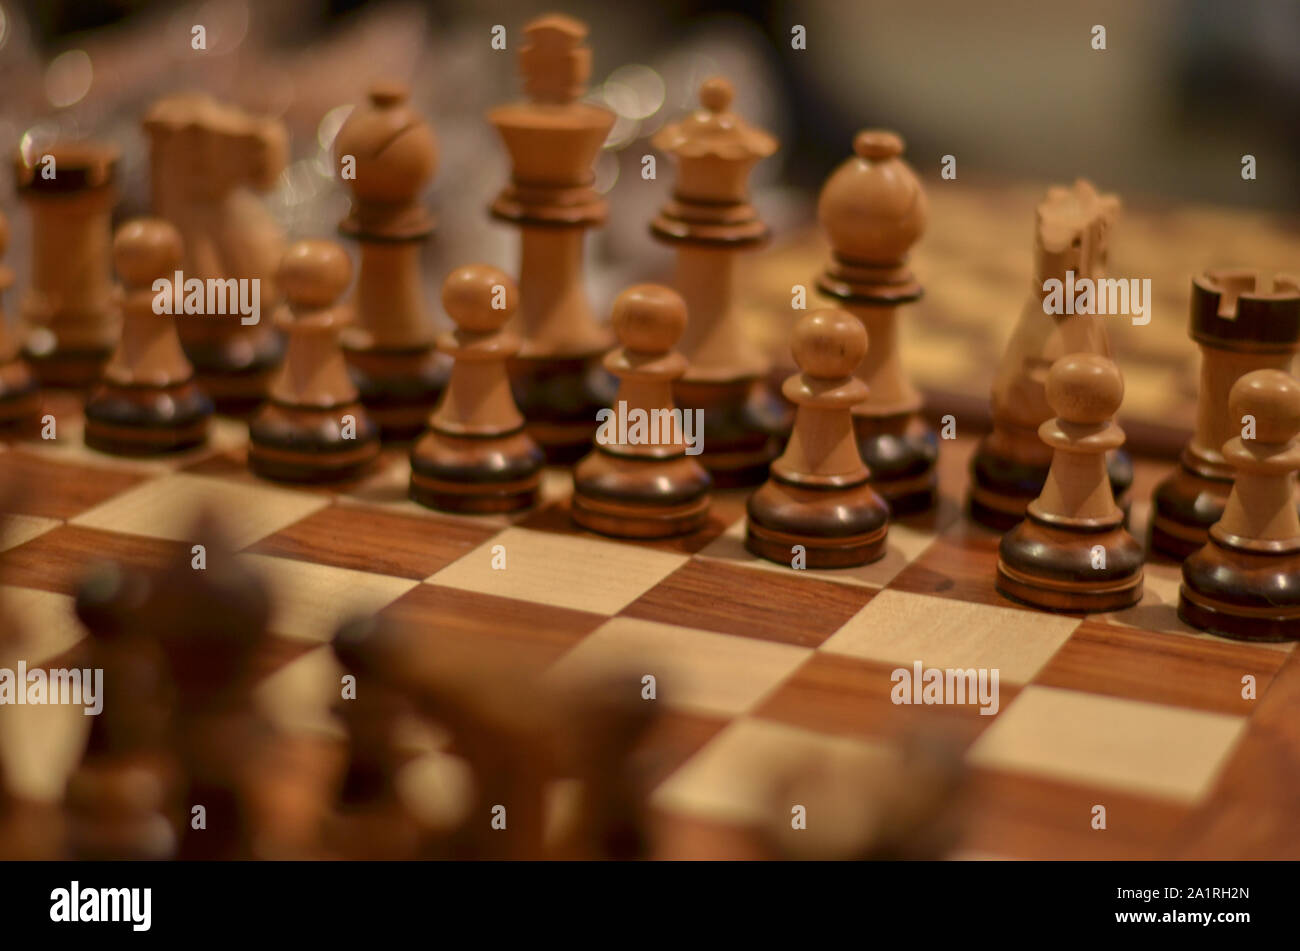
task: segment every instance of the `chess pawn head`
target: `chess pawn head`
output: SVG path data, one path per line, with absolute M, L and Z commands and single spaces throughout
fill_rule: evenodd
M 501 330 L 515 312 L 518 302 L 518 292 L 515 282 L 501 270 L 487 265 L 471 265 L 456 269 L 448 275 L 442 286 L 442 303 L 450 318 L 461 331 L 476 334 L 487 334 Z
M 613 305 L 612 324 L 618 341 L 626 350 L 641 354 L 660 355 L 669 353 L 677 343 L 685 329 L 687 319 L 686 304 L 680 295 L 670 288 L 653 284 L 640 284 L 628 288 L 620 294 Z
M 345 251 L 335 242 L 321 239 L 309 239 L 296 242 L 288 248 L 281 259 L 276 275 L 277 283 L 295 315 L 323 310 L 337 303 L 349 285 L 352 275 L 352 265 Z
M 113 239 L 112 250 L 114 268 L 127 289 L 150 289 L 156 279 L 165 278 L 170 281 L 181 266 L 183 251 L 180 235 L 170 223 L 157 218 L 143 218 L 130 221 L 119 227 Z M 180 296 L 181 287 L 172 287 L 173 294 Z
M 1046 397 L 1049 405 L 1058 418 L 1072 424 L 1098 426 L 1111 421 L 1122 403 L 1124 391 L 1123 379 L 1118 367 L 1110 360 L 1095 353 L 1076 353 L 1059 358 L 1051 367 L 1046 381 Z
M 837 308 L 826 308 L 806 314 L 797 322 L 792 334 L 791 348 L 796 364 L 805 375 L 816 380 L 840 380 L 852 376 L 867 353 L 868 335 L 861 322 L 854 316 Z
M 405 204 L 413 201 L 435 175 L 438 161 L 438 147 L 432 128 L 408 106 L 408 89 L 401 83 L 384 81 L 371 86 L 366 104 L 355 109 L 343 124 L 335 138 L 334 151 L 337 167 L 346 155 L 355 158 L 355 177 L 345 182 L 359 200 L 383 203 Z
M 837 258 L 845 261 L 876 265 L 899 264 L 905 260 L 909 250 L 925 229 L 927 218 L 927 199 L 915 172 L 902 158 L 905 143 L 896 133 L 882 130 L 863 130 L 854 139 L 855 155 L 839 166 L 825 183 L 818 200 L 818 217 Z
M 1262 369 L 1243 375 L 1231 388 L 1229 402 L 1231 417 L 1244 428 L 1244 417 L 1253 417 L 1256 442 L 1268 445 L 1284 445 L 1290 443 L 1300 431 L 1300 384 L 1289 374 L 1279 369 Z

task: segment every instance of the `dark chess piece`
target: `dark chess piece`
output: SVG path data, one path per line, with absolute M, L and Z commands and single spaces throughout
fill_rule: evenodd
M 677 293 L 663 286 L 646 284 L 629 287 L 614 302 L 612 324 L 620 345 L 605 356 L 604 367 L 621 381 L 613 407 L 597 435 L 597 447 L 575 467 L 572 517 L 579 525 L 602 534 L 631 538 L 650 539 L 690 533 L 705 524 L 710 504 L 711 477 L 687 451 L 684 441 L 685 417 L 675 411 L 671 387 L 687 368 L 685 358 L 673 349 L 687 321 L 685 303 Z
M 325 850 L 333 856 L 350 860 L 406 860 L 420 857 L 428 832 L 406 805 L 396 783 L 396 775 L 411 756 L 401 748 L 396 731 L 402 720 L 414 711 L 404 693 L 393 684 L 385 667 L 388 657 L 383 641 L 394 633 L 372 618 L 348 621 L 337 632 L 331 644 L 334 654 L 347 673 L 355 677 L 355 696 L 335 702 L 334 709 L 344 723 L 348 738 L 348 758 L 334 807 L 327 816 L 323 833 Z
M 840 309 L 824 309 L 801 317 L 792 334 L 792 352 L 801 372 L 786 379 L 783 395 L 797 407 L 793 431 L 783 455 L 772 464 L 770 479 L 748 499 L 746 548 L 755 554 L 779 563 L 794 564 L 797 546 L 803 546 L 806 568 L 850 567 L 875 561 L 884 555 L 890 514 L 887 503 L 872 489 L 870 468 L 863 462 L 855 436 L 852 409 L 868 397 L 867 385 L 852 373 L 868 351 L 868 335 L 859 319 Z
M 167 741 L 174 696 L 157 632 L 150 626 L 151 583 L 147 575 L 107 563 L 91 571 L 77 588 L 76 614 L 89 632 L 90 656 L 86 667 L 103 671 L 102 711 L 92 719 L 88 741 L 82 760 L 69 778 L 65 800 L 70 854 L 75 858 L 94 860 L 159 860 L 173 857 L 177 848 L 176 822 L 179 775 Z
M 436 171 L 438 152 L 432 128 L 407 105 L 408 90 L 399 84 L 386 82 L 372 86 L 367 103 L 351 111 L 335 139 L 334 153 L 340 164 L 348 156 L 355 162 L 355 175 L 344 179 L 354 196 L 351 210 L 339 230 L 359 242 L 360 260 L 355 298 L 356 322 L 341 335 L 345 353 L 362 401 L 386 440 L 408 440 L 419 436 L 443 389 L 452 361 L 435 347 L 435 327 L 425 304 L 420 255 L 435 226 L 433 217 L 418 200 Z
M 1207 541 L 1209 529 L 1221 518 L 1234 478 L 1234 468 L 1220 453 L 1225 443 L 1239 432 L 1240 419 L 1228 412 L 1232 387 L 1243 374 L 1262 369 L 1288 370 L 1300 345 L 1300 280 L 1278 276 L 1270 288 L 1256 271 L 1209 271 L 1193 279 L 1190 333 L 1202 352 L 1196 431 L 1182 453 L 1179 468 L 1157 486 L 1152 500 L 1151 547 L 1180 560 L 1199 550 Z
M 10 327 L 3 305 L 3 295 L 14 284 L 14 272 L 9 268 L 0 264 L 0 431 L 25 429 L 38 418 L 41 404 L 39 385 L 33 372 L 22 355 L 17 336 Z M 0 258 L 7 252 L 10 235 L 7 217 L 0 213 Z
M 189 535 L 206 546 L 206 568 L 197 571 L 183 558 L 159 577 L 151 613 L 176 691 L 170 743 L 181 772 L 181 837 L 177 858 L 185 860 L 230 860 L 256 857 L 259 794 L 276 734 L 258 709 L 254 691 L 262 675 L 261 657 L 267 643 L 272 607 L 269 589 L 234 553 L 213 521 L 205 517 Z M 202 806 L 201 825 L 194 808 Z
M 1229 414 L 1241 429 L 1222 446 L 1223 459 L 1237 474 L 1220 519 L 1211 527 L 1207 544 L 1183 562 L 1178 614 L 1186 623 L 1215 634 L 1247 640 L 1274 641 L 1300 639 L 1300 588 L 1295 581 L 1300 572 L 1300 520 L 1295 503 L 1296 470 L 1300 469 L 1300 447 L 1295 442 L 1300 429 L 1300 384 L 1283 370 L 1265 369 L 1245 374 L 1230 388 Z
M 442 339 L 441 348 L 455 360 L 444 397 L 429 420 L 429 429 L 411 451 L 410 497 L 421 504 L 443 510 L 480 513 L 513 511 L 535 505 L 544 457 L 525 429 L 525 422 L 513 399 L 506 362 L 519 348 L 518 338 L 502 328 L 514 313 L 518 295 L 513 280 L 495 268 L 479 265 L 457 269 L 443 282 L 442 303 L 458 329 Z
M 899 308 L 920 299 L 923 290 L 907 264 L 908 253 L 924 230 L 927 218 L 927 197 L 914 171 L 903 159 L 903 140 L 894 133 L 881 130 L 864 130 L 854 138 L 855 155 L 840 165 L 825 183 L 818 200 L 818 218 L 832 248 L 832 260 L 817 282 L 819 291 L 862 321 L 871 339 L 871 348 L 856 374 L 867 387 L 868 395 L 852 412 L 861 454 L 872 474 L 873 485 L 896 516 L 927 510 L 935 503 L 937 485 L 936 464 L 938 448 L 936 435 L 922 415 L 923 399 L 904 371 L 897 341 Z
M 62 142 L 41 151 L 31 165 L 20 152 L 14 161 L 17 192 L 29 210 L 31 223 L 31 280 L 21 304 L 21 322 L 26 331 L 23 352 L 43 386 L 85 387 L 96 381 L 116 342 L 119 326 L 110 265 L 111 212 L 117 197 L 118 150 L 97 142 Z
M 1039 429 L 1053 414 L 1045 395 L 1046 376 L 1054 362 L 1069 353 L 1086 352 L 1110 358 L 1111 352 L 1104 316 L 1092 314 L 1046 314 L 1044 308 L 1046 280 L 1066 281 L 1068 273 L 1094 280 L 1104 278 L 1111 234 L 1121 205 L 1115 195 L 1099 194 L 1089 182 L 1080 179 L 1071 187 L 1052 187 L 1036 209 L 1034 282 L 996 372 L 991 395 L 992 431 L 980 441 L 971 461 L 970 506 L 971 518 L 990 528 L 1004 532 L 1023 519 L 1026 506 L 1041 492 L 1052 459 L 1052 450 L 1039 437 Z M 1112 491 L 1121 508 L 1127 508 L 1126 493 L 1133 480 L 1132 462 L 1121 450 L 1107 456 Z
M 174 316 L 154 312 L 156 279 L 166 279 L 171 294 L 178 300 L 182 290 L 171 285 L 183 258 L 179 235 L 171 225 L 159 219 L 138 219 L 119 227 L 113 242 L 114 265 L 122 281 L 122 330 L 118 345 L 86 403 L 85 442 L 92 448 L 117 455 L 150 455 L 193 448 L 205 442 L 214 406 L 194 381 L 194 372 L 181 347 Z
M 674 157 L 680 169 L 671 199 L 651 224 L 652 235 L 676 248 L 674 287 L 686 301 L 689 320 L 679 347 L 689 366 L 674 388 L 678 405 L 703 409 L 703 450 L 700 460 L 719 488 L 763 482 L 789 422 L 786 409 L 769 389 L 765 380 L 771 363 L 749 336 L 736 296 L 736 268 L 740 254 L 765 244 L 770 232 L 748 200 L 748 178 L 756 163 L 776 151 L 776 139 L 729 110 L 734 90 L 724 78 L 707 79 L 700 89 L 701 109 L 658 132 L 651 144 Z
M 1124 514 L 1114 501 L 1105 455 L 1123 444 L 1124 434 L 1112 419 L 1122 403 L 1124 384 L 1118 368 L 1110 360 L 1093 353 L 1075 353 L 1055 361 L 1047 377 L 1045 396 L 1056 417 L 1040 426 L 1039 436 L 1052 450 L 1052 462 L 1040 496 L 1028 505 L 1025 518 L 1000 541 L 996 588 L 1007 597 L 1048 610 L 1085 613 L 1118 610 L 1138 602 L 1143 588 L 1143 551 L 1124 527 Z
M 289 339 L 285 361 L 272 382 L 269 399 L 250 424 L 249 463 L 254 472 L 266 478 L 292 482 L 340 481 L 357 475 L 376 459 L 380 450 L 379 431 L 359 401 L 357 389 L 351 381 L 338 338 L 340 328 L 347 320 L 348 308 L 339 301 L 351 280 L 351 265 L 344 251 L 335 242 L 305 239 L 287 249 L 276 276 L 287 303 L 279 316 Z
M 617 117 L 610 109 L 583 100 L 591 68 L 591 50 L 584 43 L 588 27 L 571 17 L 551 13 L 533 20 L 524 29 L 525 39 L 518 57 L 528 100 L 496 107 L 487 115 L 508 149 L 512 167 L 511 182 L 491 205 L 491 216 L 520 228 L 519 326 L 522 348 L 510 367 L 517 403 L 526 418 L 530 433 L 553 464 L 574 462 L 589 450 L 597 413 L 607 401 L 608 378 L 599 372 L 599 356 L 609 347 L 609 330 L 596 322 L 584 287 L 583 246 L 585 231 L 604 222 L 608 202 L 594 190 L 592 165 Z

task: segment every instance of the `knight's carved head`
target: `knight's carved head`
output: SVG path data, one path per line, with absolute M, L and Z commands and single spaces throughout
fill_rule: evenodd
M 1118 198 L 1111 194 L 1099 194 L 1089 181 L 1079 179 L 1070 187 L 1056 186 L 1049 189 L 1047 196 L 1037 207 L 1036 251 L 1037 278 L 1040 282 L 1052 278 L 1063 280 L 1067 271 L 1073 271 L 1077 278 L 1095 278 L 1104 274 L 1107 269 L 1110 237 L 1120 206 Z
M 144 126 L 151 140 L 152 173 L 156 189 L 173 189 L 192 198 L 205 197 L 216 198 L 241 185 L 262 191 L 271 188 L 287 164 L 288 154 L 287 136 L 283 125 L 276 119 L 255 116 L 201 94 L 181 94 L 159 100 L 145 117 Z

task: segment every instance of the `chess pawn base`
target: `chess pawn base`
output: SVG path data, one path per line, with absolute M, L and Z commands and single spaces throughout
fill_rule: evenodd
M 42 386 L 84 389 L 94 384 L 99 378 L 112 353 L 112 346 L 82 349 L 64 348 L 38 352 L 29 347 L 24 349 L 24 355 L 30 368 Z
M 453 436 L 430 429 L 413 448 L 411 455 L 410 497 L 419 504 L 439 510 L 470 513 L 499 513 L 526 509 L 536 504 L 544 457 L 540 449 L 524 430 L 520 429 L 514 433 L 490 438 Z
M 83 860 L 127 860 L 156 861 L 174 858 L 178 844 L 177 837 L 168 815 L 172 810 L 168 770 L 146 757 L 120 756 L 105 762 L 84 763 L 70 776 L 64 808 L 68 816 L 68 844 L 73 856 Z
M 420 436 L 446 385 L 453 360 L 432 346 L 402 349 L 348 347 L 345 343 L 344 350 L 352 380 L 360 394 L 361 401 L 376 424 L 384 442 L 408 442 Z
M 1185 450 L 1176 470 L 1158 485 L 1152 496 L 1151 534 L 1151 549 L 1181 560 L 1197 553 L 1208 541 L 1210 528 L 1222 517 L 1235 477 L 1229 468 L 1222 476 L 1196 464 Z
M 1229 638 L 1257 641 L 1283 641 L 1300 639 L 1300 589 L 1295 584 L 1295 569 L 1300 546 L 1275 543 L 1275 548 L 1259 541 L 1249 548 L 1239 540 L 1211 529 L 1208 543 L 1183 562 L 1178 614 L 1183 621 L 1201 630 Z
M 105 381 L 92 390 L 85 408 L 85 442 L 90 448 L 113 455 L 146 456 L 181 451 L 202 445 L 206 441 L 213 408 L 212 403 L 192 380 L 165 387 L 123 385 Z
M 34 422 L 39 414 L 41 402 L 38 380 L 22 357 L 15 357 L 0 365 L 0 431 L 24 428 Z
M 1121 519 L 1091 527 L 1055 525 L 1031 512 L 1000 541 L 996 583 L 997 590 L 1009 598 L 1042 609 L 1073 613 L 1089 613 L 1118 610 L 1132 605 L 1141 599 L 1143 587 L 1143 553 L 1141 547 L 1124 528 Z M 1104 555 L 1104 562 L 1097 564 L 1097 546 Z
M 1026 508 L 1042 491 L 1051 464 L 1051 453 L 1034 432 L 1028 432 L 1018 459 L 999 451 L 991 444 L 998 437 L 989 435 L 982 440 L 972 459 L 969 505 L 971 517 L 985 527 L 1002 532 L 1008 531 L 1025 518 Z M 1107 453 L 1107 468 L 1113 495 L 1127 522 L 1129 503 L 1127 494 L 1133 480 L 1132 459 L 1121 449 Z
M 884 555 L 890 514 L 888 506 L 866 480 L 849 486 L 808 487 L 785 482 L 774 476 L 750 497 L 747 504 L 748 523 L 745 545 L 750 552 L 777 563 L 792 564 L 796 544 L 804 548 L 807 568 L 838 568 L 858 566 L 878 560 Z
M 779 454 L 791 420 L 790 406 L 777 398 L 762 381 L 744 380 L 717 383 L 701 381 L 678 380 L 674 385 L 674 403 L 685 413 L 697 409 L 701 410 L 703 432 L 696 435 L 701 439 L 702 453 L 696 458 L 709 472 L 716 488 L 729 488 L 759 484 L 767 478 L 769 466 Z
M 860 455 L 872 473 L 871 482 L 876 492 L 889 504 L 892 515 L 896 517 L 925 511 L 934 506 L 937 496 L 937 473 L 935 467 L 938 455 L 937 435 L 917 412 L 887 416 L 854 415 L 853 420 Z
M 610 405 L 616 388 L 614 380 L 600 365 L 599 355 L 568 358 L 516 358 L 509 361 L 512 390 L 517 406 L 527 421 L 528 432 L 542 449 L 548 464 L 567 465 L 575 463 L 590 452 L 597 425 L 597 413 Z
M 712 481 L 707 471 L 690 456 L 675 456 L 660 460 L 619 456 L 598 447 L 575 468 L 571 515 L 577 524 L 592 531 L 615 537 L 653 539 L 688 534 L 702 528 L 707 519 L 710 502 L 709 493 Z
M 255 473 L 267 479 L 289 482 L 323 482 L 349 479 L 359 474 L 376 459 L 380 450 L 378 430 L 360 403 L 351 403 L 323 409 L 289 406 L 269 400 L 250 424 L 249 465 Z M 343 428 L 345 415 L 355 419 L 355 437 L 345 438 Z
M 235 416 L 248 416 L 255 412 L 265 400 L 273 376 L 284 356 L 284 339 L 271 326 L 251 328 L 256 332 L 250 334 L 244 329 L 219 335 L 209 332 L 200 334 L 189 328 L 186 320 L 178 322 L 184 352 L 195 370 L 196 380 L 200 387 L 212 400 L 219 413 Z M 191 320 L 233 320 L 238 318 L 195 317 Z

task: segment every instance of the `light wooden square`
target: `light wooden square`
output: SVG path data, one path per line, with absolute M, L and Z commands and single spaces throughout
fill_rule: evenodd
M 0 551 L 4 551 L 21 545 L 62 524 L 59 519 L 17 514 L 0 515 Z
M 145 482 L 77 516 L 70 523 L 87 527 L 186 542 L 201 513 L 209 511 L 219 518 L 228 542 L 238 548 L 247 546 L 326 506 L 330 502 L 325 495 L 187 474 L 174 474 Z
M 837 582 L 876 588 L 884 587 L 914 559 L 932 543 L 935 537 L 934 533 L 896 524 L 890 526 L 885 554 L 879 561 L 859 567 L 842 569 L 795 569 L 789 564 L 778 564 L 750 553 L 744 546 L 748 519 L 740 518 L 721 535 L 698 553 L 699 557 L 715 558 L 760 569 L 790 573 Z
M 0 585 L 0 622 L 17 632 L 20 640 L 12 648 L 0 649 L 0 666 L 13 667 L 20 659 L 30 666 L 42 663 L 68 649 L 85 637 L 85 632 L 75 614 L 74 599 L 69 596 L 40 590 L 4 585 Z
M 1092 786 L 1111 787 L 1129 792 L 1194 803 L 1207 794 L 1247 724 L 1244 718 L 1031 684 L 1022 691 L 975 743 L 969 755 L 970 762 L 987 767 L 1035 774 Z
M 820 646 L 821 650 L 873 661 L 910 666 L 919 659 L 927 668 L 997 668 L 1001 680 L 1013 683 L 1027 683 L 1068 639 L 1079 622 L 1078 618 L 986 605 L 885 589 Z
M 271 556 L 244 554 L 237 556 L 268 582 L 273 603 L 272 630 L 283 637 L 322 642 L 329 641 L 343 621 L 356 616 L 374 614 L 419 583 L 413 580 Z
M 341 700 L 343 669 L 328 646 L 322 646 L 311 650 L 281 667 L 257 685 L 256 697 L 259 708 L 280 728 L 287 732 L 312 732 L 342 738 L 344 734 L 342 724 L 332 711 L 333 704 Z
M 511 527 L 428 578 L 433 583 L 491 595 L 610 615 L 615 614 L 688 560 L 688 556 L 638 546 Z M 493 549 L 500 544 L 505 550 L 506 569 L 493 569 Z
M 5 759 L 7 787 L 12 794 L 35 801 L 56 802 L 64 797 L 67 778 L 81 757 L 93 717 L 85 715 L 83 707 L 65 704 L 0 706 L 0 756 Z
M 811 655 L 812 650 L 775 642 L 704 631 L 660 623 L 620 617 L 607 622 L 557 661 L 547 672 L 547 679 L 566 685 L 584 680 L 629 673 L 638 681 L 648 673 L 656 678 L 657 701 L 671 707 L 733 716 L 752 709 Z
M 788 821 L 790 807 L 775 798 L 776 785 L 786 776 L 809 769 L 824 771 L 827 776 L 885 772 L 897 766 L 897 754 L 884 746 L 848 737 L 832 736 L 766 720 L 744 718 L 731 723 L 654 791 L 650 800 L 655 807 L 672 812 L 737 823 L 759 823 L 776 818 L 774 808 Z M 818 821 L 814 809 L 808 822 Z

